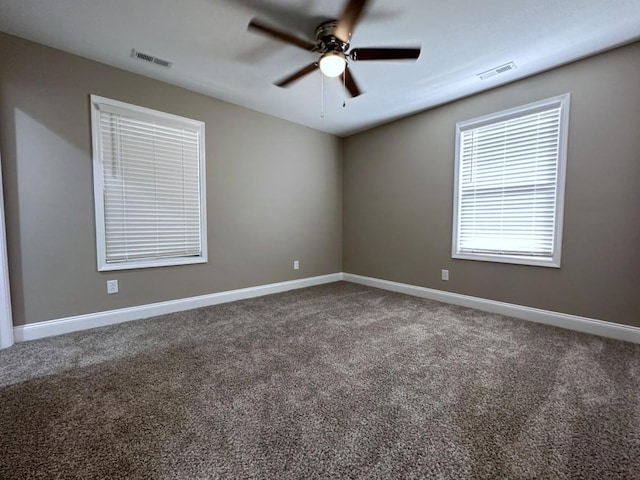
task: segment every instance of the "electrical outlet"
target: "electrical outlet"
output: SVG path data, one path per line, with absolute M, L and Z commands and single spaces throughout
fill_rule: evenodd
M 449 279 L 449 270 L 442 270 L 441 275 L 441 279 L 444 281 L 448 281 Z
M 119 280 L 108 280 L 107 283 L 107 294 L 115 294 L 119 292 L 118 281 Z
M 299 261 L 297 260 L 295 261 L 294 262 L 294 270 L 299 270 Z

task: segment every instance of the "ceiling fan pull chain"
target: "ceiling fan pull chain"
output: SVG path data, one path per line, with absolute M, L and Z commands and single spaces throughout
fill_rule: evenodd
M 324 118 L 324 74 L 321 73 L 321 108 L 320 117 L 323 118 Z
M 343 91 L 342 89 L 343 95 L 343 102 L 342 107 L 346 109 L 346 68 L 348 68 L 348 64 L 346 64 L 345 67 L 345 73 L 344 71 L 342 75 L 343 83 Z

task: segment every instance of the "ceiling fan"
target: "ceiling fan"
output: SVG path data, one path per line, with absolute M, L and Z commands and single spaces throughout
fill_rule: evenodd
M 292 34 L 273 28 L 254 18 L 249 24 L 249 28 L 268 35 L 276 39 L 301 48 L 305 50 L 319 54 L 319 59 L 275 83 L 278 87 L 285 87 L 319 68 L 323 74 L 329 77 L 340 77 L 349 93 L 353 97 L 359 96 L 362 92 L 355 81 L 347 66 L 349 61 L 398 60 L 414 60 L 419 57 L 421 48 L 356 48 L 349 50 L 351 37 L 351 33 L 364 10 L 368 0 L 348 0 L 339 18 L 322 22 L 315 30 L 315 42 L 300 38 Z

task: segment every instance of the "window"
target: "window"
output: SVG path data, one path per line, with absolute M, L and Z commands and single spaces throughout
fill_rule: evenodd
M 560 96 L 491 115 L 458 123 L 456 127 L 456 153 L 452 257 L 456 258 L 555 267 L 560 267 L 561 242 L 569 103 L 569 93 Z
M 206 235 L 205 190 L 204 123 L 92 95 L 91 99 L 95 209 L 98 271 L 199 263 L 207 262 Z

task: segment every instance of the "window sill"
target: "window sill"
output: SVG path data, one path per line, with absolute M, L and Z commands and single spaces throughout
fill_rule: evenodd
M 207 263 L 207 256 L 199 256 L 197 257 L 186 257 L 162 259 L 142 260 L 133 262 L 111 263 L 102 263 L 98 265 L 98 271 L 113 271 L 133 269 L 137 269 L 172 266 Z
M 523 256 L 491 254 L 452 253 L 452 258 L 457 259 L 480 261 L 521 265 L 545 267 L 556 268 L 560 268 L 560 258 L 545 258 L 530 256 Z

